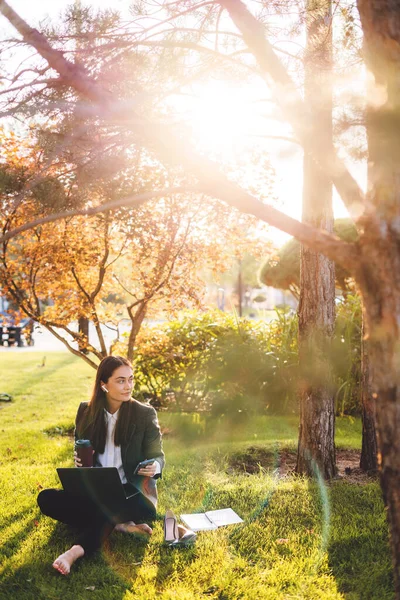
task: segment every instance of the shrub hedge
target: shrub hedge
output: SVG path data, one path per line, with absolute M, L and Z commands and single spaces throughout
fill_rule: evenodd
M 243 413 L 268 412 L 272 414 L 289 414 L 297 411 L 297 397 L 296 392 L 300 375 L 298 367 L 297 316 L 290 311 L 281 309 L 276 311 L 276 317 L 272 322 L 254 321 L 217 311 L 203 312 L 189 312 L 179 319 L 154 327 L 144 327 L 139 335 L 135 355 L 135 392 L 137 397 L 150 400 L 157 408 L 183 411 L 209 411 L 217 415 L 228 414 L 243 417 Z M 332 350 L 332 362 L 338 414 L 356 414 L 359 409 L 361 317 L 360 301 L 356 295 L 349 295 L 346 299 L 338 302 L 336 332 Z

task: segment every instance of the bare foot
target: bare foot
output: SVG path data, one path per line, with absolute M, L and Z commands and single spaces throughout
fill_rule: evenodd
M 74 545 L 67 551 L 59 556 L 54 562 L 52 566 L 62 574 L 64 575 L 68 575 L 72 566 L 76 560 L 84 555 L 84 550 L 82 546 L 78 545 Z
M 152 535 L 152 530 L 146 523 L 140 524 L 136 524 L 132 521 L 129 522 L 117 524 L 114 530 L 125 533 L 143 534 Z

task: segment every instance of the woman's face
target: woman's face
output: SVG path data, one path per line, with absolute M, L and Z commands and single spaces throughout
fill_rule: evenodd
M 107 382 L 101 382 L 101 386 L 106 392 L 107 401 L 114 404 L 119 404 L 130 400 L 132 395 L 133 381 L 133 372 L 131 367 L 123 365 L 117 368 L 110 377 Z

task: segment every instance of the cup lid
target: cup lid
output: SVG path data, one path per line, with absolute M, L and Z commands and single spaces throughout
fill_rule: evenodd
M 91 441 L 88 439 L 79 439 L 75 441 L 75 446 L 83 447 L 87 447 L 91 446 Z

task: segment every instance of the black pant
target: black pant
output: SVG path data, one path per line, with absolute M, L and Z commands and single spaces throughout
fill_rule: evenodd
M 124 503 L 107 510 L 95 504 L 93 500 L 70 495 L 62 489 L 47 489 L 40 492 L 37 499 L 38 504 L 42 513 L 56 520 L 78 528 L 79 532 L 75 544 L 82 546 L 86 555 L 96 551 L 112 531 L 116 524 L 131 521 L 138 523 L 152 521 L 156 515 L 155 507 L 143 494 L 139 493 L 128 499 Z M 125 483 L 124 488 L 127 495 L 131 494 L 136 489 Z

